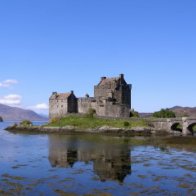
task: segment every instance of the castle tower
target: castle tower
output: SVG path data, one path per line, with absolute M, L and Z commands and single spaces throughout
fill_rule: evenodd
M 125 79 L 124 78 L 124 74 L 120 74 L 119 77 L 108 78 L 106 77 L 101 77 L 99 84 L 94 87 L 94 95 L 97 100 L 104 100 L 110 99 L 114 101 L 116 103 L 128 106 L 130 109 L 131 107 L 131 85 L 126 83 Z

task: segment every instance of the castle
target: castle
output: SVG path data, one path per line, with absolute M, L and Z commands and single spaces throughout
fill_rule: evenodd
M 89 109 L 91 108 L 95 110 L 97 116 L 110 117 L 130 117 L 131 101 L 131 91 L 132 85 L 127 83 L 124 78 L 124 74 L 120 74 L 119 77 L 108 78 L 103 76 L 98 84 L 94 86 L 94 97 L 90 97 L 87 94 L 85 97 L 77 98 L 72 90 L 70 93 L 61 93 L 53 92 L 49 99 L 49 115 L 50 119 L 55 118 L 59 118 L 71 113 L 77 113 L 84 114 L 88 113 Z

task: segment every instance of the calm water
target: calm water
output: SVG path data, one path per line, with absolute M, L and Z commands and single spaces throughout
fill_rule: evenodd
M 6 195 L 8 192 L 11 195 L 74 195 L 123 195 L 196 195 L 196 151 L 188 151 L 184 149 L 178 149 L 161 147 L 161 148 L 148 145 L 132 145 L 133 139 L 128 139 L 116 137 L 96 136 L 77 136 L 45 135 L 13 134 L 3 130 L 10 123 L 0 123 L 0 195 Z

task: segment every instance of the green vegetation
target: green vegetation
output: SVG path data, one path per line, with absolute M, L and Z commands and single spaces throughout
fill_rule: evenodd
M 130 117 L 139 117 L 139 113 L 133 109 L 130 111 Z
M 175 118 L 176 116 L 174 112 L 168 109 L 161 109 L 160 111 L 153 113 L 153 117 L 160 118 Z
M 55 118 L 50 121 L 52 122 L 47 125 L 49 126 L 56 126 L 60 127 L 67 126 L 73 126 L 81 128 L 95 128 L 105 126 L 115 127 L 120 128 L 128 128 L 135 127 L 139 126 L 144 127 L 148 126 L 146 121 L 142 119 L 134 120 L 126 120 L 126 121 L 122 119 L 109 119 L 93 117 L 90 117 L 86 115 L 84 116 L 79 116 L 71 115 L 60 119 Z
M 87 113 L 86 116 L 86 117 L 93 118 L 96 113 L 96 110 L 92 108 L 89 108 Z
M 33 125 L 31 121 L 27 120 L 22 120 L 24 121 L 20 122 L 20 126 L 28 127 Z
M 0 122 L 3 122 L 3 119 L 0 115 Z
M 130 123 L 126 121 L 124 123 L 125 128 L 126 127 L 130 126 Z
M 194 125 L 193 125 L 192 129 L 193 133 L 195 133 L 196 135 L 196 124 Z

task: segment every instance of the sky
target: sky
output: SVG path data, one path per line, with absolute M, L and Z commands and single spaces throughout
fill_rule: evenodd
M 67 92 L 74 90 L 75 95 L 79 97 L 83 96 L 87 93 L 93 96 L 93 88 L 99 81 L 101 76 L 114 77 L 124 72 L 126 82 L 133 84 L 132 95 L 132 108 L 140 112 L 151 112 L 178 105 L 183 106 L 195 107 L 196 87 L 196 0 L 190 0 L 32 0 L 0 0 L 0 103 L 33 110 L 39 113 L 48 113 L 48 99 L 53 91 L 62 92 Z

